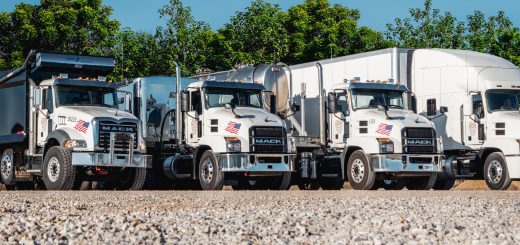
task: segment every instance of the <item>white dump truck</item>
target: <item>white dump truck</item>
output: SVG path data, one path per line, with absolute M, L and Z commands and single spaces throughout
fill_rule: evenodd
M 272 98 L 267 103 L 276 104 L 276 98 L 260 84 L 223 81 L 212 79 L 205 80 L 181 79 L 179 74 L 176 79 L 172 77 L 148 77 L 138 78 L 122 83 L 120 95 L 126 98 L 125 107 L 140 119 L 143 129 L 143 136 L 146 140 L 148 151 L 154 153 L 152 174 L 147 182 L 150 188 L 167 188 L 173 185 L 182 185 L 196 180 L 203 190 L 217 190 L 228 184 L 235 189 L 286 189 L 290 187 L 291 174 L 294 170 L 295 158 L 294 148 L 288 138 L 285 122 L 269 110 L 264 108 L 264 97 Z M 191 182 L 191 187 L 196 186 Z
M 271 66 L 266 65 L 213 74 L 231 80 L 248 80 L 263 84 L 276 93 L 279 100 L 278 115 L 289 121 L 292 128 L 292 139 L 296 146 L 298 154 L 297 167 L 298 173 L 294 180 L 301 189 L 340 189 L 345 178 L 353 188 L 362 190 L 383 188 L 388 189 L 400 189 L 404 188 L 424 190 L 433 188 L 438 174 L 442 172 L 442 146 L 431 121 L 410 111 L 406 98 L 408 91 L 406 87 L 395 82 L 389 74 L 375 74 L 370 77 L 364 76 L 365 70 L 358 67 L 351 69 L 352 73 L 351 80 L 347 75 L 335 76 L 333 67 L 349 67 L 351 60 L 347 59 L 339 63 L 328 60 L 297 65 L 289 67 L 283 64 Z M 359 82 L 363 79 L 367 80 L 377 76 L 380 82 Z M 324 91 L 329 91 L 327 98 Z
M 0 106 L 1 110 L 0 131 L 0 176 L 7 189 L 30 189 L 37 186 L 51 190 L 68 190 L 81 187 L 83 182 L 99 181 L 114 189 L 140 189 L 144 184 L 147 167 L 151 167 L 151 156 L 145 154 L 146 148 L 140 133 L 141 129 L 138 119 L 131 114 L 117 109 L 118 104 L 115 84 L 106 81 L 106 76 L 111 73 L 114 67 L 114 60 L 110 58 L 42 53 L 31 52 L 23 67 L 3 73 L 0 79 Z

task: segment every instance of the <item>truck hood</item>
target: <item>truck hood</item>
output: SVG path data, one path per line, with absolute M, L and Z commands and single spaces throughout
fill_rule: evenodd
M 242 116 L 237 119 L 230 109 L 220 108 L 213 108 L 208 110 L 207 113 L 212 116 L 206 117 L 206 125 L 211 125 L 211 120 L 218 120 L 218 134 L 223 135 L 238 136 L 248 140 L 249 136 L 249 128 L 254 127 L 285 127 L 285 124 L 279 117 L 268 112 L 264 109 L 256 108 L 249 108 L 241 107 L 234 110 L 237 115 Z M 238 132 L 226 130 L 230 124 L 239 125 L 236 128 Z
M 131 119 L 135 120 L 136 118 L 130 113 L 113 108 L 102 107 L 88 106 L 90 107 L 82 106 L 68 106 L 66 107 L 59 107 L 59 115 L 64 116 L 75 118 L 78 120 L 82 120 L 88 122 L 92 121 L 92 119 L 97 118 L 110 118 L 115 121 L 126 119 Z
M 394 119 L 387 119 L 384 111 L 380 111 L 376 109 L 366 109 L 353 112 L 356 115 L 352 118 L 360 118 L 353 123 L 355 127 L 362 125 L 361 121 L 367 121 L 367 131 L 366 136 L 390 137 L 390 138 L 399 139 L 401 138 L 401 130 L 406 127 L 421 128 L 432 128 L 433 126 L 431 121 L 424 117 L 416 114 L 408 110 L 398 110 L 390 109 L 387 114 Z M 383 127 L 383 131 L 379 129 Z M 364 135 L 360 133 L 360 137 Z

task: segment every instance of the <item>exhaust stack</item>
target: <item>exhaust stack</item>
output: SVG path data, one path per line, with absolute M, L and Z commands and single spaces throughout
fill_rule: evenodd
M 180 76 L 181 70 L 180 65 L 175 61 L 173 61 L 176 67 L 176 108 L 177 106 L 175 113 L 176 113 L 175 118 L 176 116 L 176 131 L 177 145 L 180 151 L 184 154 L 185 150 L 182 145 L 182 112 L 180 108 L 182 102 L 181 99 L 181 74 Z
M 320 144 L 324 146 L 325 144 L 326 146 L 326 136 L 325 119 L 326 117 L 325 112 L 324 91 L 324 87 L 323 89 L 324 84 L 323 79 L 323 68 L 321 64 L 322 63 L 317 62 L 316 65 L 318 69 L 319 94 L 319 108 L 320 128 L 320 134 L 319 132 L 320 138 Z

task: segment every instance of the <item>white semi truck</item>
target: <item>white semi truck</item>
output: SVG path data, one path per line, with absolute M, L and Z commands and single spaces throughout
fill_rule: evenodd
M 361 190 L 382 188 L 389 189 L 400 189 L 404 188 L 425 190 L 434 187 L 438 173 L 442 172 L 442 147 L 431 122 L 426 118 L 412 112 L 406 102 L 407 88 L 392 81 L 382 82 L 360 82 L 361 77 L 351 79 L 332 77 L 334 63 L 327 60 L 288 67 L 283 64 L 272 66 L 265 65 L 243 68 L 237 71 L 223 72 L 214 74 L 230 80 L 250 80 L 256 83 L 262 83 L 276 93 L 279 98 L 284 98 L 278 106 L 278 114 L 289 121 L 292 127 L 292 139 L 295 143 L 298 154 L 297 167 L 298 173 L 294 180 L 301 189 L 341 189 L 343 182 L 347 178 L 352 188 Z M 352 69 L 356 75 L 362 75 L 363 70 Z M 381 74 L 380 79 L 390 78 Z M 325 91 L 329 91 L 329 95 L 325 99 Z M 327 100 L 328 114 L 326 111 L 325 100 Z M 349 65 L 347 60 L 341 67 Z M 296 106 L 300 101 L 300 109 Z
M 147 167 L 151 167 L 151 156 L 145 154 L 146 148 L 140 133 L 141 128 L 136 117 L 126 112 L 117 109 L 117 86 L 106 81 L 106 76 L 111 73 L 114 67 L 114 60 L 110 58 L 42 53 L 31 52 L 22 68 L 5 72 L 0 79 L 0 106 L 1 110 L 0 131 L 0 176 L 7 189 L 30 189 L 38 186 L 51 190 L 68 190 L 80 187 L 83 182 L 99 181 L 114 189 L 140 189 L 144 184 Z
M 447 189 L 454 185 L 455 179 L 484 179 L 490 189 L 497 190 L 507 189 L 513 179 L 520 179 L 520 136 L 514 128 L 520 118 L 519 106 L 520 80 L 520 69 L 507 60 L 494 56 L 470 51 L 438 49 L 414 49 L 392 48 L 320 61 L 324 66 L 325 87 L 328 91 L 338 89 L 332 84 L 339 80 L 369 81 L 378 86 L 383 86 L 384 81 L 395 84 L 406 85 L 409 91 L 405 105 L 411 106 L 413 110 L 433 122 L 436 134 L 441 137 L 444 156 L 443 173 L 438 175 L 434 189 Z M 317 84 L 313 82 L 316 78 L 309 75 L 313 70 L 314 63 L 292 66 L 294 81 L 305 81 L 307 86 L 307 91 L 316 91 Z M 305 121 L 307 129 L 318 128 L 316 120 L 308 117 Z M 351 133 L 362 128 L 361 124 L 351 123 L 349 127 Z M 355 96 L 353 93 L 350 98 L 351 113 L 355 113 Z M 330 123 L 331 131 L 335 130 L 335 123 Z M 413 141 L 419 145 L 426 142 Z M 332 140 L 335 141 L 336 135 L 332 134 Z M 404 134 L 401 142 L 406 143 Z M 352 140 L 361 139 L 355 135 Z M 416 121 L 424 121 L 422 116 Z M 416 115 L 409 114 L 412 119 Z
M 294 148 L 288 139 L 285 122 L 269 110 L 264 108 L 263 95 L 277 101 L 261 84 L 220 81 L 212 79 L 205 80 L 181 79 L 177 68 L 177 78 L 169 77 L 149 77 L 137 78 L 123 84 L 120 89 L 122 97 L 126 97 L 127 108 L 140 119 L 149 152 L 154 152 L 153 169 L 147 183 L 149 188 L 167 188 L 184 184 L 196 180 L 203 190 L 219 190 L 226 184 L 232 185 L 233 189 L 286 189 L 290 187 L 291 174 L 294 170 L 295 160 Z M 192 182 L 191 187 L 195 187 Z

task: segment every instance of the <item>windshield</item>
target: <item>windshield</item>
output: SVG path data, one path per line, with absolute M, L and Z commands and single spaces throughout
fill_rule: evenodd
M 487 98 L 488 109 L 490 112 L 497 111 L 518 111 L 519 107 L 520 91 L 514 90 L 493 90 L 487 92 L 486 98 Z
M 116 90 L 112 88 L 90 87 L 60 85 L 56 87 L 56 98 L 57 106 L 99 106 L 115 108 L 117 107 L 116 100 L 117 97 Z
M 233 89 L 233 90 L 221 88 L 205 88 L 205 96 L 207 103 L 210 108 L 215 107 L 222 107 L 226 104 L 233 104 L 238 107 L 247 107 L 262 108 L 262 95 L 260 90 L 241 90 Z
M 356 111 L 358 109 L 363 109 L 376 108 L 380 105 L 386 105 L 390 108 L 400 109 L 404 109 L 404 103 L 402 93 L 398 91 L 364 90 L 352 90 L 352 99 L 353 107 Z

